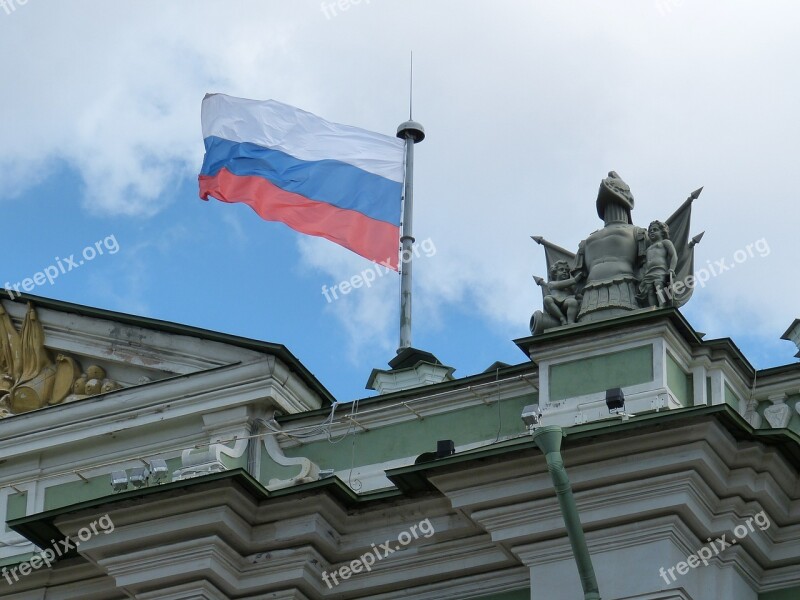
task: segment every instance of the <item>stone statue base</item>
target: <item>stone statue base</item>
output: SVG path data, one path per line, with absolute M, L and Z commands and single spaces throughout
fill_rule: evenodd
M 606 281 L 587 283 L 582 291 L 583 297 L 577 319 L 581 323 L 595 321 L 623 315 L 640 308 L 637 301 L 638 284 L 636 279 L 631 275 L 619 277 Z

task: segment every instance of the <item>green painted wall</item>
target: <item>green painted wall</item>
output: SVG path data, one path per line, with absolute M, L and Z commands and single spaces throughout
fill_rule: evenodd
M 285 480 L 290 479 L 296 476 L 301 472 L 301 465 L 293 466 L 282 466 L 273 461 L 267 452 L 264 444 L 259 441 L 261 455 L 261 459 L 259 476 L 259 480 L 264 486 L 268 485 L 271 479 Z
M 694 405 L 693 390 L 693 380 L 692 376 L 684 372 L 675 359 L 674 359 L 669 352 L 666 353 L 667 359 L 667 385 L 681 405 L 685 407 Z
M 112 494 L 109 476 L 90 477 L 88 482 L 84 482 L 80 480 L 55 486 L 47 487 L 45 491 L 44 509 L 45 511 L 96 498 Z
M 4 558 L 0 558 L 0 567 L 7 566 L 16 565 L 28 561 L 35 553 L 29 552 L 23 554 L 12 556 Z M 5 582 L 2 583 L 5 584 Z
M 3 527 L 0 531 L 10 531 L 5 522 L 26 516 L 27 512 L 27 490 L 26 492 L 10 494 L 7 501 L 5 518 L 3 523 Z M 0 567 L 18 564 L 30 558 L 34 553 L 25 553 L 25 554 L 0 558 Z
M 732 389 L 731 389 L 726 382 L 724 389 L 725 403 L 731 406 L 737 410 L 739 409 L 739 401 Z
M 520 416 L 524 406 L 538 401 L 538 394 L 533 393 L 505 400 L 489 405 L 484 404 L 440 415 L 426 417 L 422 420 L 415 419 L 365 432 L 354 426 L 357 435 L 333 444 L 325 440 L 315 442 L 284 450 L 287 456 L 303 456 L 313 461 L 322 469 L 332 468 L 338 470 L 397 459 L 408 456 L 416 456 L 425 452 L 435 451 L 437 440 L 452 439 L 456 446 L 483 440 L 493 440 L 497 435 L 506 436 L 522 434 L 526 431 Z M 262 463 L 262 472 L 267 468 Z M 355 451 L 352 445 L 355 438 Z
M 789 588 L 783 590 L 775 591 L 759 594 L 758 599 L 761 600 L 797 600 L 800 596 L 800 587 L 795 587 Z
M 45 511 L 101 497 L 108 496 L 114 493 L 111 487 L 109 474 L 105 474 L 94 478 L 88 478 L 88 483 L 80 480 L 59 485 L 52 486 L 45 488 L 44 507 Z M 181 467 L 181 459 L 177 457 L 166 461 L 170 474 Z
M 27 515 L 27 492 L 17 493 L 9 495 L 7 505 L 7 521 L 23 517 Z
M 604 391 L 610 388 L 630 386 L 653 381 L 653 348 L 651 344 L 630 349 L 551 366 L 549 372 L 550 400 L 559 400 Z

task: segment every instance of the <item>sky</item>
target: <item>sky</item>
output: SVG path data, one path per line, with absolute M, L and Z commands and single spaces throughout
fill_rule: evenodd
M 382 271 L 374 283 L 328 302 L 321 290 L 375 268 L 372 263 L 326 240 L 300 235 L 284 225 L 261 220 L 248 207 L 198 199 L 197 178 L 204 150 L 200 126 L 200 100 L 209 92 L 288 103 L 330 120 L 392 135 L 409 112 L 409 54 L 414 53 L 413 117 L 426 128 L 427 138 L 416 147 L 414 231 L 420 250 L 414 264 L 413 345 L 433 353 L 461 377 L 481 372 L 497 360 L 517 365 L 527 359 L 512 340 L 527 336 L 530 316 L 543 302 L 531 275 L 546 276 L 543 251 L 529 237 L 538 234 L 570 250 L 602 224 L 594 209 L 599 182 L 613 169 L 629 184 L 637 202 L 632 216 L 637 226 L 668 217 L 694 189 L 705 186 L 692 211 L 692 233 L 707 232 L 696 250 L 696 268 L 708 268 L 709 278 L 681 310 L 694 328 L 712 338 L 731 337 L 757 369 L 795 362 L 795 346 L 779 337 L 799 314 L 797 172 L 800 134 L 799 5 L 789 1 L 642 0 L 638 1 L 496 0 L 257 0 L 135 0 L 0 0 L 0 165 L 4 239 L 1 284 L 19 282 L 75 254 L 75 266 L 32 290 L 35 295 L 185 324 L 285 345 L 342 402 L 373 395 L 364 387 L 373 368 L 386 369 L 399 344 L 399 277 Z

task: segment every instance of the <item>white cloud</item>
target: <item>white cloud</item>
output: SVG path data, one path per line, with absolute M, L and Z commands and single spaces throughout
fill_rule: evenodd
M 415 50 L 415 117 L 426 125 L 429 137 L 417 148 L 416 236 L 434 240 L 438 255 L 416 268 L 416 308 L 433 327 L 447 306 L 466 305 L 495 326 L 523 334 L 529 316 L 542 300 L 529 275 L 545 271 L 541 250 L 528 237 L 536 233 L 570 249 L 601 224 L 593 210 L 598 181 L 614 168 L 630 183 L 636 198 L 635 222 L 667 217 L 695 187 L 707 186 L 694 210 L 693 231 L 709 231 L 698 250 L 698 260 L 729 256 L 741 245 L 766 236 L 773 250 L 769 257 L 725 275 L 697 293 L 692 302 L 709 308 L 693 315 L 700 330 L 761 331 L 777 338 L 797 313 L 797 205 L 794 175 L 800 124 L 795 114 L 800 94 L 795 62 L 800 46 L 795 30 L 800 8 L 787 1 L 722 4 L 695 0 L 664 6 L 664 1 L 583 3 L 502 1 L 493 3 L 411 0 L 364 3 L 328 20 L 317 2 L 162 2 L 110 3 L 97 1 L 80 3 L 31 2 L 11 16 L 0 15 L 0 72 L 10 87 L 2 107 L 0 161 L 12 195 L 43 177 L 59 159 L 77 168 L 86 186 L 85 209 L 99 214 L 152 215 L 160 210 L 177 178 L 195 176 L 202 157 L 198 106 L 205 91 L 220 91 L 248 97 L 281 99 L 331 119 L 389 133 L 407 116 L 407 51 Z M 353 294 L 329 307 L 349 333 L 353 353 L 365 345 L 394 349 L 396 284 L 387 279 L 366 293 Z M 300 245 L 306 263 L 337 281 L 366 269 L 365 261 L 313 239 Z

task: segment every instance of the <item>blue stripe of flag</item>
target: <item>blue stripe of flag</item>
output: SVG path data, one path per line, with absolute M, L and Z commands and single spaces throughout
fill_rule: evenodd
M 343 162 L 334 160 L 304 161 L 283 152 L 251 143 L 234 142 L 215 136 L 205 138 L 206 153 L 201 174 L 211 176 L 215 175 L 224 167 L 233 174 L 241 176 L 261 176 L 282 189 L 344 209 L 355 210 L 371 218 L 399 226 L 402 194 L 402 184 L 368 172 Z

